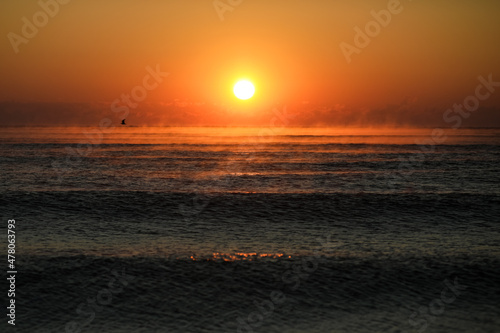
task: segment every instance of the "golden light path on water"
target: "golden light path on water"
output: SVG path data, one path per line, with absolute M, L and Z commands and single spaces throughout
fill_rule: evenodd
M 241 261 L 285 259 L 310 255 L 321 230 L 318 226 L 328 227 L 331 214 L 336 215 L 336 207 L 353 210 L 358 209 L 357 201 L 396 194 L 398 199 L 418 195 L 450 195 L 457 193 L 497 195 L 497 187 L 486 186 L 495 179 L 495 149 L 500 133 L 498 129 L 473 129 L 445 130 L 438 145 L 433 146 L 433 129 L 285 128 L 267 141 L 259 140 L 260 128 L 234 128 L 118 127 L 102 136 L 94 135 L 96 128 L 86 127 L 5 128 L 0 134 L 0 141 L 5 142 L 2 153 L 3 159 L 21 161 L 5 168 L 5 186 L 12 194 L 21 189 L 30 191 L 23 200 L 47 210 L 60 205 L 68 205 L 67 215 L 55 218 L 45 216 L 31 225 L 38 231 L 26 234 L 25 253 L 43 255 L 72 255 L 77 254 L 120 257 L 147 256 L 190 260 Z M 386 253 L 385 244 L 390 243 L 393 248 L 412 247 L 420 251 L 427 248 L 402 238 L 392 239 L 389 232 L 368 248 L 334 249 L 333 256 L 365 256 L 375 252 Z M 426 163 L 411 165 L 415 179 L 413 183 L 401 177 L 392 189 L 387 186 L 385 175 L 394 175 L 403 158 L 424 157 Z M 476 163 L 481 173 L 467 174 L 463 172 L 470 163 Z M 40 236 L 49 224 L 58 231 L 47 237 Z M 433 243 L 434 239 L 417 235 L 423 243 Z M 198 209 L 192 198 L 207 204 Z M 105 236 L 95 238 L 95 227 Z M 303 205 L 309 203 L 308 211 L 302 214 Z M 89 140 L 95 142 L 90 146 L 80 145 Z M 450 241 L 454 253 L 460 250 Z M 373 244 L 368 237 L 364 244 Z M 439 205 L 440 201 L 431 201 L 433 205 Z
M 189 256 L 194 261 L 252 261 L 257 260 L 263 258 L 272 259 L 276 259 L 280 258 L 285 259 L 293 257 L 290 255 L 286 255 L 283 253 L 255 253 L 257 252 L 249 253 L 224 253 L 216 252 L 212 254 L 212 257 L 205 257 Z

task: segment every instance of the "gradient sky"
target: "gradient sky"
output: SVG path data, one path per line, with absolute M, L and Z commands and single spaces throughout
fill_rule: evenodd
M 107 105 L 143 82 L 147 66 L 170 73 L 157 88 L 152 90 L 136 110 L 156 105 L 197 106 L 197 111 L 192 111 L 193 117 L 211 107 L 214 124 L 220 115 L 212 109 L 215 104 L 235 111 L 260 112 L 277 104 L 295 106 L 298 113 L 314 112 L 328 118 L 329 114 L 349 110 L 350 118 L 369 110 L 392 110 L 409 103 L 424 114 L 435 112 L 438 120 L 447 108 L 473 94 L 478 83 L 477 76 L 493 74 L 493 80 L 500 81 L 500 1 L 492 0 L 426 0 L 401 1 L 399 14 L 393 14 L 390 23 L 348 62 L 340 47 L 342 41 L 355 46 L 355 26 L 364 30 L 367 23 L 374 20 L 370 12 L 388 9 L 388 1 L 308 0 L 245 0 L 224 13 L 222 22 L 212 0 L 84 0 L 74 0 L 59 6 L 59 10 L 34 37 L 19 45 L 17 54 L 8 36 L 12 32 L 22 37 L 23 16 L 33 23 L 33 16 L 42 9 L 36 1 L 0 1 L 2 41 L 0 45 L 0 101 L 7 102 L 29 102 L 30 108 L 37 103 L 90 103 L 94 105 Z M 258 93 L 251 100 L 244 102 L 235 99 L 231 88 L 238 78 L 247 78 L 255 84 Z M 500 87 L 497 93 L 481 103 L 488 113 L 486 119 L 497 116 L 500 108 Z M 147 116 L 143 115 L 141 123 L 147 123 Z M 45 107 L 40 112 L 51 112 Z

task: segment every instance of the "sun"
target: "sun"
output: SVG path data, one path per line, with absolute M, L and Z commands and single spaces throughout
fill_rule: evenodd
M 250 81 L 244 80 L 239 80 L 234 86 L 233 90 L 236 97 L 242 100 L 245 100 L 250 98 L 254 95 L 255 91 L 255 87 L 254 86 Z

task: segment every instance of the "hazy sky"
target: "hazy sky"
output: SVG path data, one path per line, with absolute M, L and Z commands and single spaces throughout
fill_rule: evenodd
M 492 75 L 494 81 L 500 81 L 500 0 L 413 0 L 399 1 L 297 0 L 134 0 L 73 0 L 61 5 L 55 0 L 29 1 L 2 0 L 0 4 L 2 41 L 0 45 L 0 101 L 86 103 L 94 105 L 108 105 L 124 94 L 129 94 L 137 86 L 143 87 L 148 68 L 170 73 L 158 83 L 151 77 L 145 81 L 151 89 L 132 111 L 153 105 L 197 106 L 198 111 L 213 104 L 247 112 L 270 108 L 277 103 L 285 105 L 302 105 L 303 111 L 327 114 L 347 110 L 351 113 L 382 110 L 411 102 L 414 108 L 435 112 L 438 120 L 446 109 L 475 93 L 479 76 Z M 247 78 L 256 85 L 256 95 L 245 103 L 236 99 L 232 92 L 233 84 L 240 78 Z M 497 93 L 480 102 L 480 107 L 489 109 L 489 114 L 494 116 L 500 107 L 500 86 Z M 357 26 L 364 34 L 368 23 L 369 43 L 364 35 L 355 39 Z M 378 12 L 383 24 L 374 22 L 373 11 Z M 52 16 L 42 13 L 44 4 Z M 136 96 L 145 89 L 136 88 Z

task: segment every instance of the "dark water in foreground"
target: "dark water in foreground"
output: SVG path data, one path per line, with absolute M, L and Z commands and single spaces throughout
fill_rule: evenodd
M 88 128 L 7 128 L 0 135 L 2 234 L 8 219 L 16 218 L 17 309 L 15 330 L 3 323 L 8 332 L 405 332 L 500 332 L 500 187 L 500 130 L 453 130 L 433 139 L 432 130 L 374 130 L 286 129 L 269 138 L 258 137 L 259 129 L 171 128 L 120 128 L 101 137 Z

